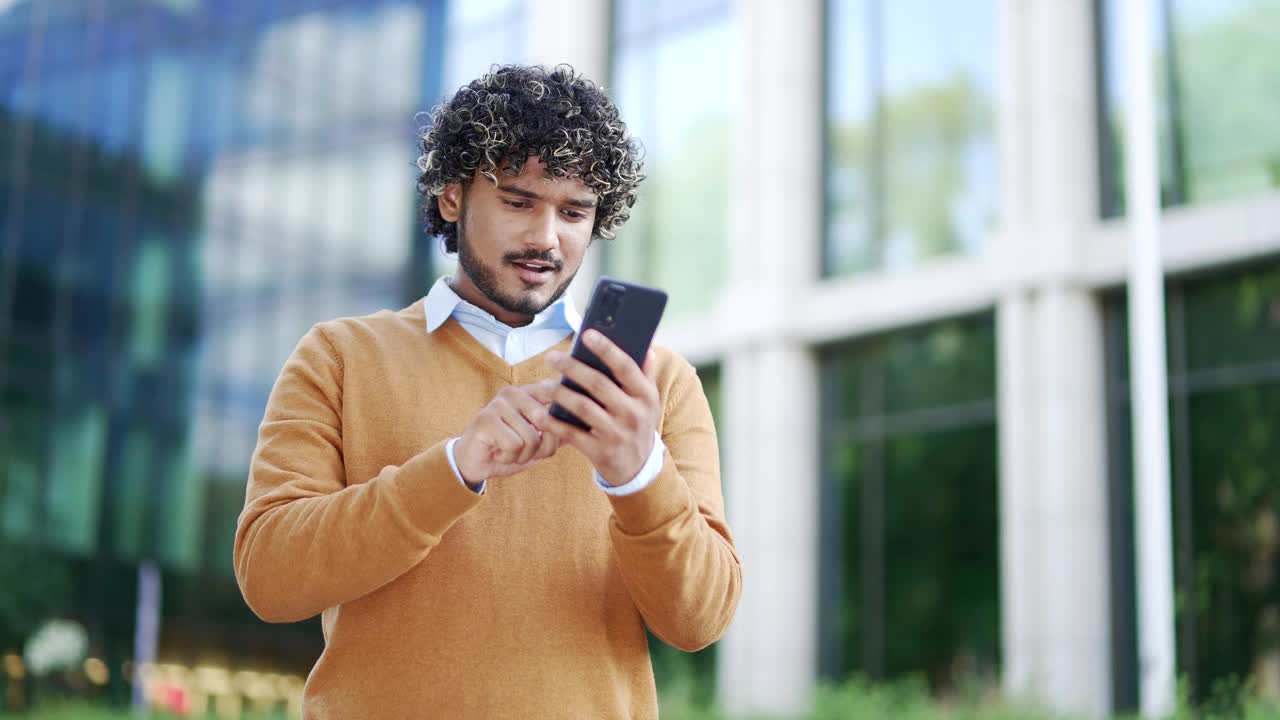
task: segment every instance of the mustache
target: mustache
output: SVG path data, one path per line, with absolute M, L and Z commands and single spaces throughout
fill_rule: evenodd
M 528 251 L 517 253 L 508 253 L 503 256 L 504 261 L 511 262 L 529 261 L 534 260 L 548 263 L 553 265 L 556 271 L 560 271 L 563 266 L 563 261 L 557 257 L 549 250 L 542 251 L 528 250 Z

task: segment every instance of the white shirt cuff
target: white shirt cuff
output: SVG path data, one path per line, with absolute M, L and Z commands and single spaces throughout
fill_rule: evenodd
M 460 472 L 455 459 L 454 451 L 454 447 L 460 438 L 452 438 L 446 445 L 446 454 L 451 467 L 456 477 L 467 489 L 472 490 L 478 494 L 483 494 L 487 484 L 487 480 L 481 482 L 477 488 L 472 488 L 463 477 Z
M 639 492 L 648 486 L 658 475 L 662 468 L 666 449 L 659 434 L 655 431 L 653 448 L 646 462 L 633 479 L 626 483 L 616 486 L 608 485 L 599 474 L 595 472 L 595 479 L 597 483 L 607 494 L 615 496 L 624 496 Z

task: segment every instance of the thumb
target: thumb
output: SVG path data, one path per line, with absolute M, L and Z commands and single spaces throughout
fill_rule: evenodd
M 657 378 L 657 359 L 656 354 L 652 349 L 648 349 L 642 369 L 645 376 L 650 380 L 656 382 Z

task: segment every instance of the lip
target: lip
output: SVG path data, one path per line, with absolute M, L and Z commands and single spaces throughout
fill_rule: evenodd
M 544 271 L 535 271 L 527 268 L 517 262 L 512 262 L 511 265 L 520 277 L 526 284 L 533 285 L 541 285 L 547 283 L 555 274 L 554 268 L 552 267 Z

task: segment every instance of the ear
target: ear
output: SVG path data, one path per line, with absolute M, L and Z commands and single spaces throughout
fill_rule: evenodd
M 438 208 L 445 221 L 456 223 L 460 219 L 463 189 L 461 183 L 451 183 L 446 185 L 444 190 L 437 198 Z

